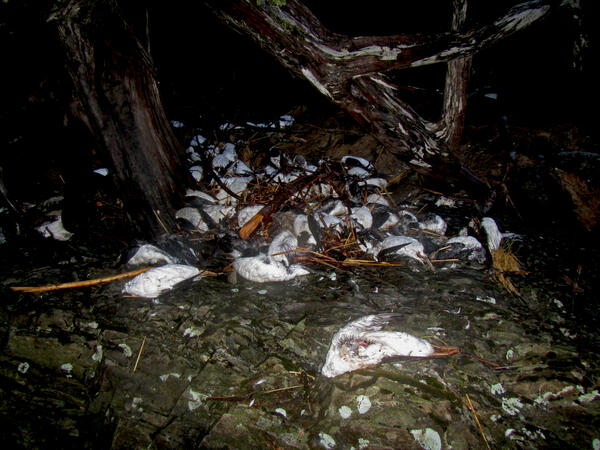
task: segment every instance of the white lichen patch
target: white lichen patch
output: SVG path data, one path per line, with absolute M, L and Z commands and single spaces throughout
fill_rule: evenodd
M 500 415 L 493 414 L 490 416 L 490 420 L 493 422 L 497 422 L 502 419 L 502 416 Z
M 564 310 L 564 304 L 559 300 L 555 298 L 554 300 L 553 298 L 553 302 L 559 309 Z
M 141 397 L 134 397 L 131 405 L 132 409 L 142 412 L 143 410 L 142 404 L 143 400 Z
M 428 327 L 427 329 L 429 333 L 436 337 L 437 338 L 441 338 L 445 336 L 445 329 L 442 327 Z
M 190 388 L 189 391 L 189 395 L 190 399 L 188 401 L 188 407 L 189 411 L 192 411 L 196 409 L 202 405 L 204 401 L 208 396 L 208 395 L 198 392 L 195 391 Z
M 490 386 L 490 390 L 491 394 L 496 395 L 501 395 L 505 393 L 506 392 L 504 388 L 500 383 L 497 383 Z
M 369 397 L 364 395 L 359 395 L 357 398 L 357 409 L 359 413 L 360 414 L 364 414 L 368 412 L 372 406 Z
M 502 398 L 502 409 L 509 415 L 513 416 L 519 413 L 520 409 L 524 406 L 521 402 L 519 398 L 513 397 L 509 398 Z
M 101 361 L 103 357 L 103 349 L 102 345 L 97 345 L 96 348 L 96 352 L 92 355 L 91 359 L 97 362 Z
M 17 369 L 18 372 L 24 374 L 29 370 L 29 363 L 25 362 L 22 362 L 18 364 Z
M 512 349 L 508 349 L 505 356 L 506 359 L 509 360 L 513 359 L 514 355 L 514 350 Z
M 286 418 L 287 418 L 287 413 L 285 409 L 281 408 L 276 408 L 275 411 L 278 414 Z
M 592 440 L 592 446 L 593 450 L 600 450 L 600 439 L 596 438 Z
M 340 415 L 343 419 L 347 419 L 351 416 L 352 412 L 351 408 L 345 405 L 342 405 L 338 410 L 338 411 Z
M 184 330 L 183 335 L 185 337 L 193 338 L 201 334 L 203 332 L 202 331 L 194 327 L 189 327 Z
M 488 296 L 477 296 L 476 299 L 478 301 L 491 304 L 496 304 L 496 300 L 494 297 Z
M 132 356 L 133 354 L 131 349 L 128 345 L 124 343 L 120 343 L 119 345 L 118 343 L 118 347 L 122 349 L 124 356 L 128 358 Z
M 545 435 L 538 429 L 532 431 L 524 427 L 518 430 L 511 428 L 506 429 L 505 433 L 505 437 L 509 438 L 510 440 L 517 441 L 524 441 L 527 439 L 534 441 L 540 438 L 545 440 Z
M 585 394 L 583 394 L 578 397 L 578 401 L 581 403 L 589 403 L 597 399 L 600 395 L 597 390 L 593 390 L 592 392 Z
M 181 374 L 177 373 L 173 372 L 175 373 L 170 373 L 164 374 L 159 376 L 159 379 L 163 382 L 165 382 L 171 376 L 177 379 L 181 378 Z
M 522 441 L 524 440 L 523 437 L 517 434 L 517 430 L 516 430 L 512 428 L 508 428 L 505 432 L 505 437 L 510 439 L 513 440 L 517 440 Z
M 359 449 L 361 449 L 361 450 L 366 448 L 370 445 L 370 441 L 368 439 L 360 438 L 358 440 Z
M 569 330 L 569 329 L 561 327 L 559 329 L 564 336 L 568 338 L 573 339 L 577 337 L 577 333 L 574 333 Z
M 575 390 L 575 386 L 567 386 L 559 391 L 555 393 L 551 392 L 546 392 L 540 395 L 534 399 L 533 404 L 543 406 L 548 406 L 550 401 L 553 400 L 558 399 L 567 394 Z
M 68 374 L 70 374 L 71 373 L 73 369 L 73 365 L 70 363 L 63 363 L 62 365 L 61 363 L 60 369 Z
M 331 449 L 335 447 L 336 443 L 334 439 L 328 434 L 323 432 L 318 433 L 319 438 L 319 442 L 321 446 L 327 449 Z
M 410 430 L 410 432 L 417 443 L 426 450 L 441 450 L 442 447 L 440 435 L 434 430 L 430 428 L 426 428 L 424 429 L 416 429 Z
M 532 431 L 524 427 L 522 429 L 521 427 L 521 432 L 528 438 L 533 441 L 537 440 L 538 439 L 545 439 L 545 435 L 538 429 Z

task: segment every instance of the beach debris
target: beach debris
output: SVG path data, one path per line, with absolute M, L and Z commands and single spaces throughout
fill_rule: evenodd
M 299 264 L 292 264 L 298 244 L 296 236 L 291 232 L 286 230 L 275 236 L 269 246 L 267 254 L 261 253 L 255 256 L 244 257 L 240 257 L 235 260 L 232 265 L 236 272 L 241 276 L 250 281 L 261 282 L 287 281 L 302 275 L 311 273 Z
M 43 237 L 48 238 L 52 238 L 59 241 L 68 241 L 74 235 L 65 229 L 62 220 L 62 211 L 51 211 L 48 215 L 54 218 L 52 220 L 48 221 L 37 227 L 36 229 Z
M 414 238 L 405 236 L 390 236 L 374 246 L 371 252 L 378 261 L 403 258 L 408 258 L 419 262 L 424 263 L 426 256 L 424 250 L 423 244 Z
M 180 264 L 168 264 L 160 267 L 153 268 L 137 276 L 124 285 L 123 292 L 127 294 L 140 297 L 155 298 L 164 292 L 170 290 L 177 284 L 183 281 L 194 277 L 200 274 L 200 270 L 192 266 Z
M 311 273 L 299 264 L 292 264 L 287 266 L 280 262 L 269 257 L 268 255 L 261 254 L 253 257 L 243 257 L 236 259 L 233 263 L 233 267 L 238 274 L 249 281 L 261 282 L 287 281 L 303 275 Z
M 472 261 L 480 264 L 484 264 L 486 259 L 485 254 L 485 250 L 480 242 L 475 237 L 469 236 L 457 236 L 447 240 L 444 247 L 443 247 L 437 252 L 437 257 L 450 259 L 453 258 L 464 260 Z
M 120 274 L 87 280 L 40 286 L 12 286 L 11 290 L 29 293 L 35 293 L 66 289 L 81 287 L 87 287 L 131 277 L 141 274 L 150 269 L 152 267 L 147 267 Z
M 481 226 L 485 231 L 487 235 L 487 239 L 488 247 L 491 253 L 499 248 L 503 237 L 496 223 L 492 218 L 488 217 L 484 217 L 481 221 Z
M 151 244 L 143 244 L 136 249 L 134 253 L 127 262 L 128 265 L 133 265 L 166 264 L 176 264 L 178 261 L 167 253 L 159 248 Z
M 450 356 L 459 352 L 457 347 L 442 347 L 431 344 L 427 341 L 401 331 L 382 331 L 382 328 L 397 316 L 396 314 L 381 314 L 364 316 L 351 322 L 342 328 L 334 335 L 321 372 L 326 377 L 335 377 L 344 373 L 353 371 L 376 365 L 389 358 L 396 357 L 423 357 Z

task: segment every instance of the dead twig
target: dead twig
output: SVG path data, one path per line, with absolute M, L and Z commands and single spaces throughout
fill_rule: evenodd
M 300 388 L 304 388 L 304 385 L 296 385 L 280 388 L 273 389 L 264 391 L 254 391 L 242 396 L 214 396 L 208 397 L 204 400 L 219 401 L 244 401 L 249 399 L 258 394 L 269 394 L 282 391 Z
M 160 213 L 159 210 L 153 210 L 153 212 L 157 220 L 165 232 L 165 233 L 169 234 L 169 231 L 164 223 L 160 217 Z
M 35 293 L 66 289 L 91 286 L 114 281 L 135 276 L 140 274 L 154 267 L 152 266 L 116 275 L 87 280 L 73 282 L 69 282 L 58 284 L 54 284 L 42 286 L 12 286 L 11 289 L 15 291 L 30 293 Z
M 486 437 L 482 426 L 481 425 L 476 412 L 468 394 L 465 394 L 468 404 L 469 407 L 474 416 L 476 423 L 484 441 L 488 450 L 491 450 L 491 448 Z
M 422 232 L 425 234 L 427 234 L 434 237 L 443 237 L 443 235 L 429 230 L 424 229 L 412 228 L 411 226 L 410 231 L 418 232 Z
M 458 262 L 461 260 L 456 258 L 455 258 L 452 258 L 448 259 L 430 259 L 430 262 L 432 263 L 436 263 L 453 262 Z
M 137 369 L 141 356 L 146 340 L 147 336 L 144 336 L 142 343 L 139 350 L 135 365 L 132 372 L 136 373 L 135 372 Z
M 495 369 L 497 369 L 501 368 L 500 364 L 499 364 L 495 362 L 484 359 L 475 355 L 471 353 L 463 353 L 463 355 L 470 357 L 481 363 L 486 364 L 491 366 Z

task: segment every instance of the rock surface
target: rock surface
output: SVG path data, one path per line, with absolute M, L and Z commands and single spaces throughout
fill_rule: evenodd
M 520 254 L 531 275 L 516 280 L 522 298 L 510 296 L 488 278 L 487 270 L 464 267 L 414 271 L 405 267 L 361 268 L 351 271 L 313 266 L 307 276 L 283 283 L 229 282 L 225 276 L 204 279 L 163 293 L 156 301 L 122 296 L 123 281 L 95 287 L 35 294 L 12 293 L 7 286 L 18 284 L 31 285 L 114 274 L 102 260 L 88 261 L 62 246 L 51 265 L 24 248 L 1 254 L 3 304 L 0 310 L 2 415 L 4 448 L 32 447 L 123 448 L 421 448 L 423 442 L 441 442 L 442 448 L 486 448 L 466 398 L 467 393 L 491 448 L 592 448 L 600 437 L 599 351 L 596 326 L 577 313 L 572 302 L 585 299 L 567 288 L 554 273 L 563 253 L 559 243 L 526 235 Z M 319 374 L 333 335 L 352 319 L 379 313 L 396 313 L 394 327 L 432 342 L 458 346 L 462 353 L 449 359 L 397 360 L 329 379 Z

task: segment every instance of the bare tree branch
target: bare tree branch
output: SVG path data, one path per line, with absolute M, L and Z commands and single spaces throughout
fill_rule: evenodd
M 332 32 L 325 28 L 314 14 L 299 0 L 287 0 L 285 7 L 278 7 L 267 1 L 256 6 L 249 2 L 237 2 L 230 0 L 205 0 L 218 16 L 231 25 L 250 34 L 267 51 L 277 54 L 279 59 L 288 61 L 288 67 L 298 73 L 298 67 L 303 67 L 302 60 L 315 60 L 323 63 L 300 74 L 318 87 L 322 92 L 326 91 L 334 98 L 338 85 L 352 78 L 373 73 L 445 62 L 472 54 L 484 47 L 488 46 L 544 17 L 551 10 L 547 0 L 535 0 L 517 5 L 493 23 L 479 29 L 462 32 L 455 30 L 447 33 L 349 37 Z M 289 35 L 304 43 L 301 47 L 293 46 L 294 52 L 289 52 Z

